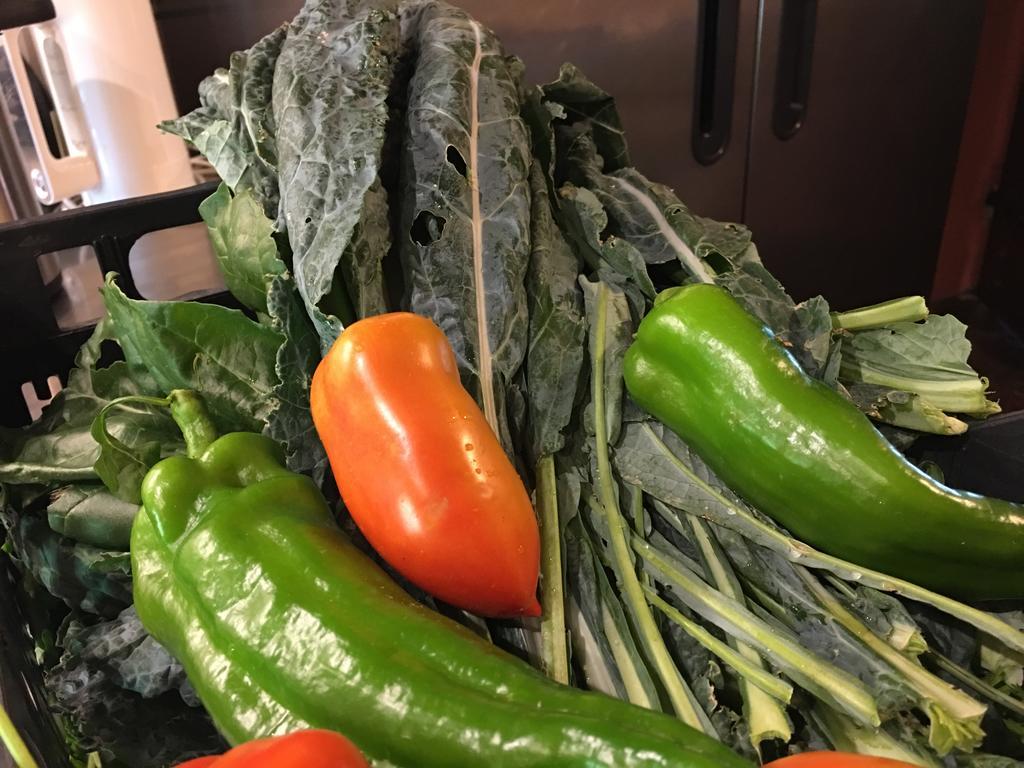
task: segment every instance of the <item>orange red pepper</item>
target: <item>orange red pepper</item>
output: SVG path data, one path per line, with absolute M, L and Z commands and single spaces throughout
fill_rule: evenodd
M 531 502 L 521 479 L 474 399 L 462 386 L 454 354 L 443 332 L 430 320 L 410 313 L 390 313 L 361 320 L 346 328 L 317 369 L 311 385 L 311 412 L 347 509 L 367 540 L 389 564 L 420 588 L 449 603 L 487 617 L 538 616 L 541 609 L 536 597 L 540 554 L 539 531 Z
M 762 768 L 917 768 L 912 764 L 890 759 L 870 756 L 826 751 L 818 751 L 799 754 L 780 759 L 766 765 Z
M 255 740 L 236 747 L 221 756 L 203 757 L 181 764 L 176 768 L 369 768 L 369 764 L 354 745 L 341 734 L 325 730 L 305 730 L 278 737 Z

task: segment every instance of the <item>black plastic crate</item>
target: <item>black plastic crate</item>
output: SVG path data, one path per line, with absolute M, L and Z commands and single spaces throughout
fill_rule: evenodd
M 136 241 L 147 233 L 199 222 L 198 204 L 215 190 L 217 184 L 209 183 L 181 190 L 56 213 L 0 226 L 0 359 L 4 360 L 0 375 L 0 424 L 7 426 L 26 424 L 30 419 L 21 394 L 22 383 L 32 381 L 41 396 L 46 390 L 46 378 L 58 374 L 63 386 L 78 349 L 91 333 L 91 326 L 62 332 L 53 314 L 49 291 L 38 266 L 40 255 L 81 246 L 92 246 L 102 274 L 112 271 L 119 273 L 118 285 L 129 298 L 141 298 L 132 275 L 129 253 Z M 238 306 L 229 294 L 223 292 L 205 296 L 201 300 Z
M 92 246 L 101 272 L 117 271 L 119 287 L 131 298 L 141 298 L 132 275 L 129 253 L 137 240 L 147 233 L 199 222 L 198 204 L 216 189 L 215 182 L 176 191 L 61 212 L 0 225 L 0 381 L 0 426 L 15 427 L 30 423 L 31 417 L 22 392 L 23 383 L 30 382 L 41 400 L 49 399 L 48 377 L 56 376 L 64 387 L 78 350 L 91 333 L 93 326 L 61 330 L 51 310 L 51 295 L 37 264 L 40 255 L 80 246 Z M 41 672 L 33 656 L 33 645 L 27 634 L 26 615 L 19 601 L 18 572 L 8 557 L 0 554 L 0 701 L 42 768 L 71 768 L 66 749 L 46 704 Z M 226 291 L 195 298 L 237 308 L 241 306 Z M 0 768 L 7 768 L 13 764 L 4 749 L 0 746 Z
M 64 386 L 79 347 L 91 334 L 91 327 L 62 332 L 53 316 L 48 292 L 36 263 L 41 254 L 91 244 L 102 272 L 118 271 L 120 288 L 131 298 L 141 298 L 132 278 L 129 253 L 136 240 L 148 233 L 200 221 L 198 206 L 217 186 L 211 183 L 173 192 L 84 208 L 0 226 L 0 378 L 0 425 L 11 427 L 31 422 L 21 389 L 24 382 L 32 382 L 43 399 L 48 376 L 57 376 Z M 41 671 L 34 659 L 23 610 L 18 598 L 18 573 L 8 557 L 0 555 L 0 700 L 42 768 L 71 768 L 65 747 L 44 699 Z M 994 417 L 956 438 L 921 437 L 911 452 L 914 458 L 932 460 L 943 469 L 947 482 L 953 486 L 1024 502 L 1024 411 Z M 220 292 L 194 299 L 242 308 L 230 294 Z M 0 768 L 11 766 L 10 758 L 0 749 Z

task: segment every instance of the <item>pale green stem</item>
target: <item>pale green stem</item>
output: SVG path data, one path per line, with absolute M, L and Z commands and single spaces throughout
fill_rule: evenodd
M 541 532 L 541 596 L 542 614 L 541 625 L 542 659 L 545 673 L 556 682 L 569 684 L 569 668 L 566 639 L 567 638 L 563 589 L 563 571 L 558 509 L 557 482 L 553 456 L 544 456 L 537 463 L 536 500 Z
M 608 435 L 604 397 L 604 352 L 607 318 L 607 286 L 602 282 L 599 286 L 594 360 L 592 362 L 592 395 L 593 399 L 598 482 L 597 492 L 604 513 L 616 571 L 625 597 L 636 621 L 640 639 L 649 654 L 678 718 L 695 728 L 702 729 L 702 723 L 661 635 L 647 602 L 635 570 L 624 530 L 624 524 L 613 485 L 608 442 Z
M 854 677 L 802 647 L 797 638 L 757 618 L 750 610 L 706 584 L 695 574 L 686 572 L 673 561 L 671 556 L 656 549 L 635 535 L 632 540 L 634 550 L 650 564 L 659 580 L 668 585 L 690 608 L 727 633 L 748 643 L 792 680 L 809 692 L 847 712 L 862 722 L 875 726 L 881 724 L 873 695 Z
M 927 318 L 929 313 L 924 297 L 919 296 L 909 296 L 847 311 L 831 313 L 832 323 L 834 329 L 859 330 L 879 327 L 902 321 L 916 322 Z
M 783 706 L 767 695 L 767 691 L 755 682 L 755 678 L 747 674 L 742 674 L 740 684 L 752 745 L 759 753 L 761 741 L 776 739 L 788 742 L 792 736 L 792 726 Z M 704 521 L 694 516 L 688 516 L 689 521 L 714 585 L 724 594 L 746 607 L 746 600 L 736 576 L 721 550 L 713 539 Z M 755 648 L 731 636 L 728 643 L 748 662 L 763 671 L 763 664 Z
M 25 743 L 17 731 L 6 710 L 0 705 L 0 738 L 14 762 L 16 768 L 38 768 L 37 764 Z
M 798 568 L 797 573 L 814 596 L 836 622 L 889 665 L 903 675 L 907 682 L 917 692 L 919 705 L 931 721 L 930 742 L 942 754 L 948 752 L 947 746 L 952 744 L 968 752 L 979 744 L 983 735 L 979 725 L 987 707 L 929 672 L 921 665 L 898 651 L 869 629 L 811 574 L 804 569 Z
M 638 487 L 631 497 L 631 513 L 633 529 L 640 535 L 644 535 L 644 520 L 643 495 L 641 490 Z M 654 586 L 649 574 L 643 569 L 642 565 L 638 564 L 638 575 L 642 584 L 646 589 Z
M 1010 711 L 1024 720 L 1024 703 L 1003 692 L 976 676 L 946 657 L 930 649 L 929 654 L 939 668 L 943 670 L 965 685 L 970 687 L 982 695 Z
M 768 696 L 769 700 L 789 703 L 793 693 L 793 686 L 766 671 L 756 653 L 753 661 L 737 651 L 728 644 L 720 640 L 697 623 L 691 620 L 659 596 L 655 589 L 645 587 L 644 590 L 650 603 L 657 608 L 694 639 L 709 651 L 735 670 L 745 680 L 749 680 L 758 691 Z

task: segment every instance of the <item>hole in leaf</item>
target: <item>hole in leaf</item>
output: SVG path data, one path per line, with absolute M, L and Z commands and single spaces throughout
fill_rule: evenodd
M 703 256 L 705 261 L 712 269 L 717 274 L 721 274 L 732 271 L 733 267 L 727 259 L 719 253 L 715 251 L 710 251 Z
M 306 224 L 310 224 L 312 220 L 311 217 L 307 217 L 304 219 L 304 223 Z
M 676 286 L 690 276 L 686 272 L 681 270 L 679 262 L 674 260 L 659 264 L 652 264 L 648 265 L 648 272 L 656 288 Z
M 458 173 L 465 178 L 467 178 L 467 164 L 461 153 L 452 145 L 448 145 L 446 152 L 446 159 L 449 164 L 453 166 Z
M 95 367 L 98 369 L 109 367 L 113 363 L 124 359 L 123 352 L 117 342 L 112 339 L 104 339 L 100 345 L 100 353 L 98 361 Z
M 415 218 L 410 229 L 410 236 L 414 242 L 422 246 L 427 246 L 440 239 L 447 220 L 423 209 Z

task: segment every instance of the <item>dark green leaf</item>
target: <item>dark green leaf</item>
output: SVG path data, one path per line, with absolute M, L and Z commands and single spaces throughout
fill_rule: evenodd
M 70 607 L 105 616 L 114 616 L 132 601 L 130 559 L 128 552 L 115 552 L 75 542 L 54 532 L 45 520 L 33 514 L 15 512 L 6 505 L 0 512 L 7 531 L 12 553 L 27 571 L 52 594 L 65 602 Z
M 367 191 L 364 201 L 363 217 L 354 232 L 349 247 L 344 254 L 339 266 L 342 281 L 348 288 L 348 297 L 356 318 L 363 318 L 388 312 L 388 305 L 384 275 L 383 258 L 390 248 L 391 238 L 388 216 L 388 203 L 386 191 L 378 179 Z
M 199 88 L 201 106 L 186 116 L 162 123 L 160 127 L 183 138 L 194 146 L 214 167 L 221 179 L 236 193 L 250 188 L 266 214 L 273 220 L 278 214 L 277 154 L 274 119 L 271 107 L 271 92 L 277 60 L 288 26 L 282 26 L 269 34 L 247 51 L 232 53 L 229 70 L 219 69 L 203 81 Z
M 680 203 L 684 210 L 672 210 L 668 212 L 673 222 L 687 233 L 692 232 L 696 239 L 693 243 L 693 251 L 699 258 L 707 260 L 719 260 L 737 267 L 752 263 L 761 263 L 749 229 L 741 224 L 730 222 L 721 222 L 693 214 L 691 223 L 686 213 L 686 206 Z M 661 187 L 662 195 L 674 194 L 665 187 Z M 673 203 L 671 197 L 668 202 L 671 208 Z
M 108 432 L 107 417 L 111 409 L 118 409 L 132 405 L 164 406 L 168 401 L 155 398 L 145 398 L 129 397 L 113 401 L 99 411 L 91 428 L 92 437 L 101 448 L 94 469 L 107 488 L 120 499 L 137 504 L 141 502 L 141 487 L 143 479 L 150 469 L 160 458 L 161 446 L 159 442 L 153 441 L 140 442 L 132 446 L 127 445 Z
M 821 375 L 821 380 L 828 386 L 838 390 L 841 386 L 838 381 L 842 355 L 843 336 L 839 335 L 835 335 L 832 339 L 829 351 Z
M 279 257 L 277 247 L 273 237 L 273 222 L 264 215 L 264 211 L 250 190 L 243 190 L 233 197 L 227 185 L 222 183 L 214 194 L 200 204 L 199 211 L 208 228 L 221 271 L 228 289 L 244 305 L 262 314 L 267 314 L 267 287 L 269 280 L 285 271 L 285 266 Z
M 285 340 L 276 351 L 275 368 L 278 381 L 275 387 L 273 409 L 267 417 L 265 433 L 284 445 L 289 468 L 312 476 L 318 484 L 322 481 L 326 467 L 326 457 L 316 434 L 309 411 L 309 389 L 312 375 L 320 359 L 320 344 L 293 280 L 278 255 L 272 224 L 246 190 L 233 198 L 224 185 L 201 205 L 201 211 L 211 230 L 228 286 L 237 297 L 253 309 L 268 315 L 271 327 Z
M 624 388 L 622 373 L 625 352 L 632 340 L 633 328 L 628 304 L 624 294 L 613 287 L 597 282 L 592 282 L 581 276 L 578 281 L 583 289 L 589 333 L 589 352 L 592 360 L 597 353 L 594 329 L 598 319 L 600 292 L 604 290 L 607 316 L 606 325 L 603 369 L 606 422 L 608 440 L 611 445 L 617 441 L 622 423 L 622 407 Z M 587 408 L 586 418 L 589 429 L 593 435 L 592 405 Z
M 42 419 L 24 430 L 0 428 L 0 481 L 17 484 L 28 483 L 68 482 L 97 479 L 93 468 L 98 452 L 98 446 L 92 438 L 87 424 L 74 424 L 62 423 L 61 411 L 66 397 L 59 395 L 45 410 Z
M 567 117 L 563 105 L 545 100 L 541 88 L 535 87 L 528 91 L 522 107 L 522 115 L 530 130 L 534 155 L 543 175 L 548 196 L 552 205 L 557 205 L 556 188 L 554 183 L 555 161 L 555 139 L 552 125 L 553 121 Z
M 752 314 L 777 334 L 786 330 L 791 322 L 795 311 L 795 303 L 782 286 L 760 262 L 747 261 L 717 276 L 716 283 L 724 288 Z
M 806 373 L 814 377 L 821 377 L 827 363 L 831 346 L 831 319 L 827 302 L 819 295 L 796 305 L 791 321 L 778 336 L 781 342 L 788 347 Z
M 58 641 L 65 651 L 60 672 L 67 673 L 71 664 L 86 664 L 105 667 L 113 683 L 119 687 L 137 693 L 144 699 L 150 699 L 167 692 L 184 690 L 184 698 L 195 700 L 182 665 L 145 630 L 133 606 L 129 606 L 112 619 L 91 624 L 72 618 Z
M 123 294 L 110 277 L 102 291 L 104 300 L 129 364 L 135 369 L 146 369 L 164 394 L 176 389 L 194 389 L 202 395 L 219 429 L 223 431 L 261 431 L 275 405 L 274 392 L 278 384 L 274 361 L 284 338 L 274 330 L 251 321 L 238 311 L 196 302 L 158 302 L 130 300 Z
M 765 268 L 756 255 L 756 250 L 751 244 L 746 257 L 736 267 L 717 276 L 715 282 L 730 292 L 745 308 L 773 331 L 781 343 L 788 348 L 805 372 L 816 378 L 823 378 L 829 358 L 832 326 L 827 302 L 819 295 L 797 305 L 773 275 Z
M 875 632 L 886 639 L 892 645 L 908 655 L 918 655 L 927 649 L 927 644 L 923 637 L 920 629 L 902 602 L 891 595 L 871 588 L 850 585 L 845 588 L 839 597 Z
M 705 714 L 709 717 L 721 741 L 749 759 L 754 760 L 758 757 L 752 748 L 748 724 L 742 716 L 723 702 L 727 682 L 719 662 L 710 652 L 674 622 L 666 622 L 663 634 L 675 660 L 688 681 L 691 689 Z M 676 598 L 670 590 L 664 590 L 665 600 L 689 618 L 694 618 L 684 603 Z
M 161 394 L 156 384 L 145 370 L 130 370 L 126 363 L 120 361 L 104 368 L 97 368 L 101 344 L 112 337 L 113 326 L 105 317 L 76 357 L 76 366 L 70 373 L 67 387 L 58 394 L 37 422 L 23 430 L 2 430 L 3 442 L 0 454 L 0 481 L 13 483 L 56 482 L 71 482 L 97 479 L 93 467 L 99 455 L 99 446 L 90 433 L 93 420 L 103 406 L 112 400 L 123 396 Z M 169 414 L 135 406 L 117 410 L 108 420 L 109 432 L 128 446 L 137 446 L 153 442 L 159 442 L 164 456 L 180 446 L 180 435 Z
M 526 357 L 529 420 L 531 427 L 533 459 L 556 453 L 564 444 L 563 430 L 567 427 L 571 417 L 583 362 L 585 326 L 577 281 L 579 262 L 554 223 L 542 171 L 536 162 L 531 174 L 532 210 L 532 249 L 527 276 L 530 339 Z
M 729 267 L 728 256 L 719 253 L 716 242 L 704 238 L 707 230 L 715 237 L 725 234 L 722 250 L 739 255 L 747 245 L 740 242 L 738 247 L 735 235 L 746 231 L 740 227 L 735 231 L 713 221 L 711 226 L 691 213 L 667 187 L 650 181 L 634 169 L 625 167 L 609 174 L 591 133 L 587 131 L 574 135 L 567 155 L 569 179 L 594 193 L 606 210 L 611 231 L 628 242 L 640 253 L 646 264 L 658 264 L 677 260 L 692 277 L 705 282 L 712 282 L 716 270 L 704 260 L 712 253 L 726 259 L 725 268 Z
M 626 284 L 634 284 L 648 299 L 653 299 L 656 292 L 641 254 L 627 241 L 613 235 L 603 238 L 603 233 L 607 225 L 607 216 L 600 202 L 590 190 L 567 184 L 559 190 L 560 205 L 566 229 L 566 236 L 589 266 L 596 271 L 599 278 L 622 289 Z
M 313 425 L 309 407 L 309 391 L 312 375 L 320 359 L 320 348 L 316 334 L 302 306 L 301 300 L 289 274 L 282 274 L 272 280 L 267 299 L 272 325 L 286 340 L 278 349 L 275 364 L 275 370 L 279 381 L 274 389 L 275 405 L 268 417 L 265 433 L 284 445 L 288 467 L 293 471 L 311 475 L 318 485 L 322 482 L 327 466 L 326 455 Z
M 728 518 L 735 515 L 731 505 L 741 505 L 745 509 L 750 509 L 721 483 L 700 459 L 671 432 L 657 421 L 625 423 L 614 454 L 614 464 L 624 481 L 640 486 L 647 493 L 672 506 L 694 514 L 707 515 L 709 519 Z
M 739 225 L 714 221 L 694 215 L 667 187 L 650 181 L 633 168 L 623 168 L 611 174 L 602 172 L 601 159 L 589 132 L 574 136 L 570 154 L 571 176 L 595 195 L 603 210 L 582 240 L 590 243 L 593 252 L 594 230 L 599 234 L 606 225 L 611 233 L 605 242 L 626 242 L 640 258 L 630 255 L 629 268 L 621 260 L 614 266 L 650 296 L 650 280 L 639 268 L 640 264 L 661 264 L 676 259 L 693 279 L 708 282 L 713 281 L 724 287 L 750 311 L 775 331 L 809 373 L 817 377 L 826 362 L 831 334 L 831 321 L 827 304 L 820 296 L 797 306 L 782 286 L 761 263 L 747 229 Z M 581 232 L 581 209 L 578 202 L 575 209 L 565 206 L 566 222 L 570 232 Z
M 75 619 L 69 622 L 60 639 L 65 651 L 59 664 L 47 672 L 45 682 L 58 712 L 68 718 L 79 735 L 82 750 L 99 752 L 105 766 L 132 768 L 173 765 L 203 755 L 223 752 L 226 747 L 205 711 L 200 707 L 180 665 L 145 632 L 133 608 L 128 608 L 110 620 L 91 624 Z
M 593 190 L 607 210 L 617 232 L 639 250 L 648 264 L 656 264 L 677 260 L 694 278 L 706 282 L 713 279 L 714 271 L 695 251 L 695 246 L 703 233 L 700 224 L 667 187 L 649 181 L 635 170 L 628 167 L 612 175 L 600 176 L 592 180 Z
M 429 317 L 445 332 L 455 352 L 464 386 L 475 398 L 508 452 L 513 443 L 507 421 L 507 389 L 524 359 L 528 335 L 525 278 L 530 252 L 529 135 L 519 113 L 519 63 L 503 54 L 495 35 L 461 12 L 445 4 L 427 4 L 419 19 L 417 68 L 411 82 L 403 161 L 403 206 L 400 242 L 411 311 Z
M 777 616 L 799 637 L 802 646 L 856 677 L 873 692 L 881 716 L 914 708 L 915 694 L 902 676 L 831 618 L 797 574 L 799 567 L 776 553 L 748 542 L 735 532 L 712 526 L 741 578 L 772 598 L 786 612 Z
M 274 73 L 273 105 L 276 127 L 282 219 L 291 245 L 295 281 L 326 351 L 340 332 L 343 323 L 386 309 L 381 261 L 389 243 L 387 201 L 379 176 L 388 110 L 386 103 L 398 60 L 399 30 L 396 0 L 369 0 L 357 4 L 341 0 L 311 0 L 289 26 Z
M 585 77 L 575 65 L 567 63 L 560 66 L 559 79 L 542 87 L 544 98 L 564 107 L 566 121 L 573 123 L 584 121 L 594 136 L 596 147 L 604 160 L 604 167 L 609 172 L 628 166 L 630 162 L 622 124 L 612 97 Z
M 47 510 L 48 521 L 51 529 L 60 534 L 79 542 L 109 549 L 128 550 L 131 527 L 139 508 L 138 504 L 123 501 L 112 494 L 102 485 L 83 483 L 59 488 L 53 492 Z

